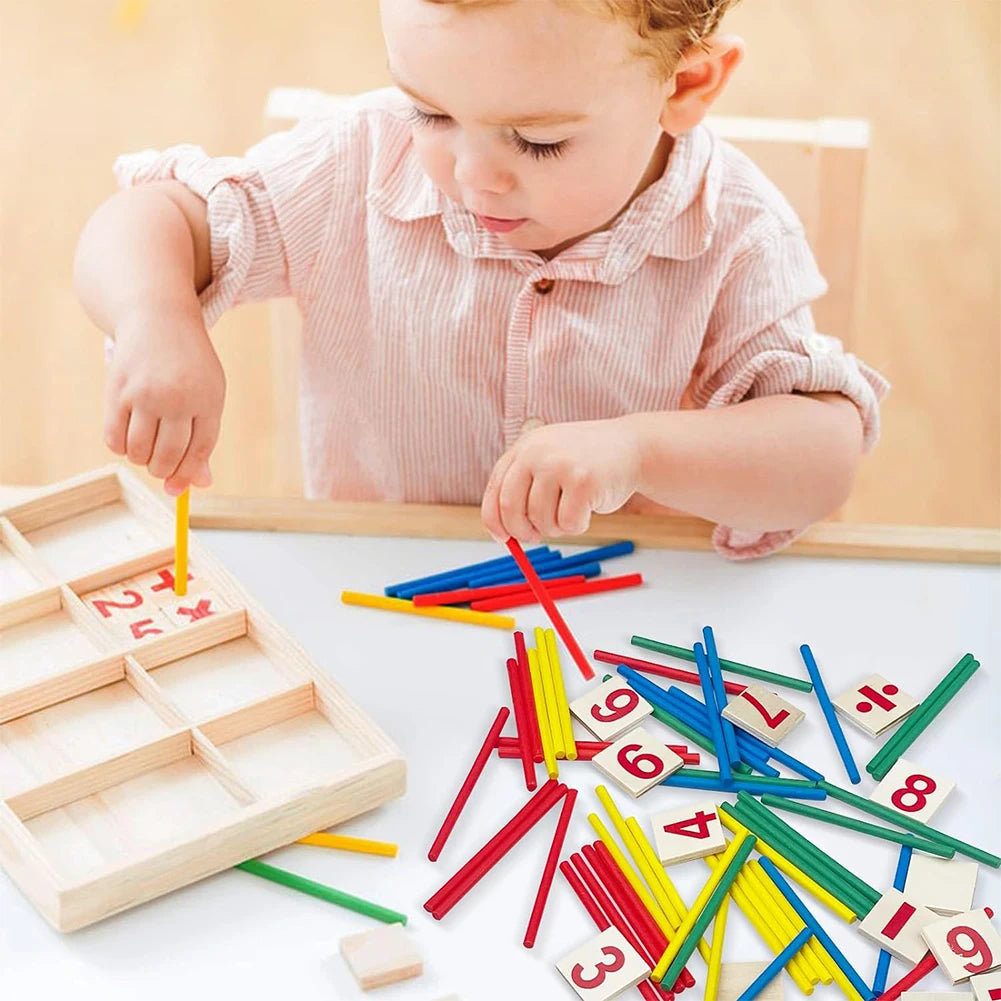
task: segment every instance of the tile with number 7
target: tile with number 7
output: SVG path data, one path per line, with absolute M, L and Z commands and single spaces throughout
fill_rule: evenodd
M 972 976 L 969 982 L 974 994 L 975 1001 L 1001 1001 L 1001 969 Z
M 923 929 L 941 920 L 939 915 L 909 900 L 897 889 L 888 889 L 858 926 L 858 931 L 898 958 L 915 966 L 924 956 L 928 948 L 922 936 Z
M 716 803 L 709 799 L 696 804 L 656 814 L 651 818 L 658 857 L 664 865 L 676 864 L 718 853 L 726 850 L 726 842 Z
M 872 737 L 877 737 L 912 713 L 918 706 L 917 700 L 880 675 L 874 673 L 832 700 L 835 710 L 847 720 Z
M 805 718 L 803 712 L 776 694 L 761 686 L 751 685 L 738 695 L 732 696 L 721 715 L 736 726 L 756 736 L 770 746 L 776 746 Z
M 627 941 L 621 932 L 612 926 L 560 959 L 555 966 L 583 1001 L 610 1001 L 639 984 L 649 976 L 652 970 Z
M 1001 937 L 984 910 L 972 910 L 962 914 L 939 920 L 923 929 L 922 934 L 924 939 L 946 977 L 954 984 L 966 981 L 972 976 L 991 972 L 1001 966 Z
M 652 706 L 622 680 L 613 678 L 579 697 L 569 704 L 570 712 L 600 741 L 612 741 L 641 722 L 652 713 Z
M 931 773 L 925 768 L 901 758 L 886 775 L 871 795 L 872 800 L 902 813 L 913 819 L 927 823 L 943 804 L 956 785 L 956 781 Z
M 601 772 L 636 799 L 683 766 L 683 760 L 641 727 L 637 727 L 596 755 L 591 761 Z

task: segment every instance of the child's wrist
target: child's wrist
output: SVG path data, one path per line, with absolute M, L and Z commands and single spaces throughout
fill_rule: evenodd
M 670 456 L 673 434 L 671 412 L 629 414 L 618 419 L 626 435 L 633 454 L 635 491 L 646 496 L 662 496 L 667 488 L 666 478 L 673 465 Z

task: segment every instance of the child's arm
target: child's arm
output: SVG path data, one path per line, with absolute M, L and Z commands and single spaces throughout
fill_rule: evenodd
M 211 281 L 210 241 L 205 202 L 178 181 L 164 181 L 121 191 L 102 205 L 87 222 L 78 244 L 74 268 L 75 289 L 89 317 L 116 342 L 106 381 L 104 438 L 110 449 L 164 479 L 167 492 L 177 495 L 190 484 L 207 487 L 211 481 L 208 460 L 218 436 L 225 392 L 224 372 L 205 329 L 198 295 Z

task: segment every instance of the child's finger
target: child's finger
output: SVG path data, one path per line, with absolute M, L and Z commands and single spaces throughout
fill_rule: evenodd
M 560 488 L 557 480 L 553 475 L 545 476 L 537 474 L 534 478 L 528 495 L 528 517 L 539 538 L 559 534 L 557 526 L 557 509 L 559 501 Z
M 558 504 L 557 521 L 561 531 L 570 534 L 580 534 L 588 528 L 590 522 L 591 510 L 586 493 L 582 488 L 566 488 L 562 493 Z
M 124 455 L 126 451 L 127 431 L 129 425 L 130 413 L 128 406 L 107 400 L 105 406 L 103 439 L 107 447 L 114 453 L 118 455 Z
M 513 460 L 513 452 L 507 452 L 498 460 L 493 469 L 484 492 L 481 504 L 481 520 L 484 526 L 494 539 L 500 542 L 506 541 L 507 536 L 505 532 L 499 505 L 500 485 L 507 470 Z
M 159 421 L 147 413 L 133 408 L 130 415 L 126 439 L 126 454 L 129 460 L 137 465 L 146 466 L 150 461 L 157 432 Z
M 211 486 L 212 479 L 209 467 L 209 459 L 218 439 L 221 419 L 217 416 L 196 416 L 193 421 L 190 442 L 186 451 L 170 480 L 183 481 L 185 486 L 192 484 L 201 487 Z
M 159 479 L 165 479 L 174 473 L 184 456 L 187 449 L 191 435 L 192 424 L 190 419 L 164 418 L 160 422 L 148 470 L 150 474 Z
M 502 524 L 506 535 L 513 536 L 520 541 L 534 540 L 536 536 L 535 530 L 528 518 L 527 511 L 528 496 L 532 481 L 532 473 L 523 463 L 513 462 L 505 474 L 500 488 L 499 505 Z

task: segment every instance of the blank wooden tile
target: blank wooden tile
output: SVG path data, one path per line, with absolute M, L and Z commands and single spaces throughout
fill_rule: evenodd
M 1001 1001 L 1001 970 L 994 971 L 972 976 L 968 983 L 972 988 L 976 1001 Z
M 570 711 L 598 740 L 613 741 L 627 731 L 640 723 L 652 713 L 652 706 L 642 698 L 622 680 L 613 678 L 576 699 L 570 703 Z
M 881 675 L 872 674 L 831 701 L 838 713 L 869 736 L 876 737 L 908 716 L 918 705 L 918 701 Z
M 768 966 L 768 962 L 727 962 L 721 964 L 717 996 L 717 1001 L 735 1001 L 761 973 Z M 757 997 L 759 1001 L 783 1001 L 784 995 L 783 977 L 779 975 L 774 978 Z
M 628 943 L 622 933 L 613 927 L 599 934 L 558 961 L 556 965 L 558 970 L 584 1001 L 610 1001 L 646 979 L 653 971 Z
M 735 725 L 751 733 L 771 746 L 776 746 L 804 719 L 804 713 L 775 693 L 761 686 L 751 685 L 738 695 L 730 696 L 728 704 L 721 714 Z
M 927 823 L 941 807 L 956 785 L 955 781 L 933 772 L 922 766 L 901 758 L 890 770 L 871 795 L 872 800 L 905 814 L 913 819 Z
M 698 803 L 656 814 L 651 819 L 654 832 L 656 849 L 659 859 L 666 865 L 675 864 L 724 851 L 727 846 L 716 802 L 705 800 Z
M 175 601 L 162 605 L 162 612 L 178 627 L 183 627 L 206 618 L 228 608 L 216 593 L 208 589 L 180 598 L 175 597 Z
M 368 990 L 421 976 L 423 972 L 423 962 L 410 937 L 401 925 L 395 924 L 377 928 L 341 939 L 340 946 L 341 953 L 362 989 Z
M 907 898 L 945 917 L 965 912 L 972 908 L 978 872 L 977 862 L 932 857 L 916 852 L 912 856 L 904 889 Z
M 935 913 L 909 900 L 899 890 L 891 889 L 886 891 L 870 912 L 858 925 L 858 931 L 898 958 L 915 965 L 924 957 L 927 947 L 921 933 L 923 929 L 941 920 Z
M 637 727 L 592 758 L 593 765 L 635 798 L 643 794 L 683 766 L 684 762 L 679 756 L 653 737 L 641 727 Z
M 970 979 L 971 975 L 988 973 L 1001 967 L 1001 936 L 983 910 L 972 910 L 964 913 L 939 920 L 923 929 L 923 937 L 936 959 L 944 975 L 954 984 Z

